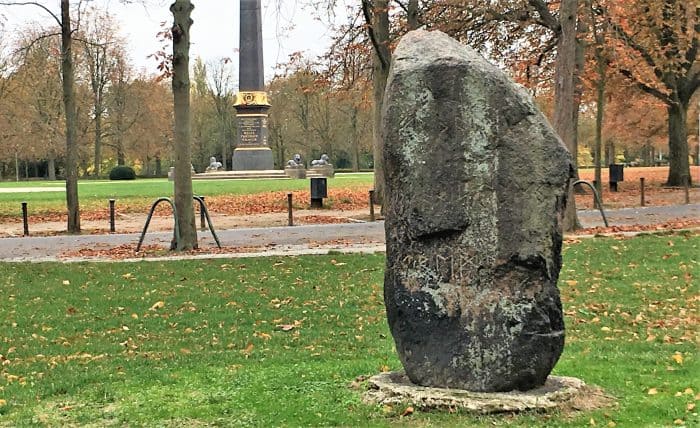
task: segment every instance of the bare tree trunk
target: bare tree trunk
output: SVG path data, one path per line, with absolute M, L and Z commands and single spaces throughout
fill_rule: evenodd
M 383 142 L 381 136 L 381 113 L 384 94 L 388 77 L 391 58 L 389 47 L 389 5 L 387 0 L 378 0 L 374 2 L 363 0 L 362 4 L 364 16 L 368 26 L 368 30 L 373 46 L 373 96 L 374 100 L 373 129 L 374 189 L 374 195 L 377 203 L 382 204 L 385 197 L 385 189 L 383 163 Z M 382 205 L 382 213 L 385 210 Z
M 180 240 L 172 248 L 181 251 L 197 248 L 197 235 L 193 205 L 193 195 L 191 171 L 191 143 L 190 89 L 189 66 L 190 28 L 193 22 L 190 17 L 194 7 L 189 0 L 176 0 L 170 7 L 174 20 L 172 29 L 173 45 L 173 65 L 172 86 L 174 101 L 175 123 L 174 137 L 175 153 L 174 191 L 180 236 Z
M 360 169 L 360 150 L 358 138 L 358 107 L 355 105 L 353 105 L 351 116 L 351 140 L 353 155 L 353 171 L 358 172 Z
M 576 65 L 576 54 L 577 16 L 578 0 L 562 0 L 560 8 L 560 20 L 561 30 L 557 47 L 557 54 L 555 72 L 555 96 L 553 122 L 554 128 L 569 150 L 572 155 L 573 177 L 577 176 L 576 167 L 576 128 L 574 124 L 575 88 L 575 81 L 574 76 Z M 573 191 L 573 186 L 570 186 L 563 222 L 564 231 L 571 231 L 580 227 L 577 216 L 576 207 Z
M 228 169 L 227 166 L 227 160 L 229 155 L 228 152 L 228 148 L 227 115 L 223 114 L 220 118 L 221 124 L 221 132 L 222 156 L 222 168 L 224 171 Z
M 605 98 L 605 90 L 606 84 L 605 67 L 604 63 L 598 62 L 598 81 L 596 85 L 597 96 L 596 105 L 596 122 L 595 137 L 594 154 L 595 176 L 595 186 L 602 204 L 602 176 L 601 172 L 602 136 L 602 130 L 604 118 Z
M 408 27 L 409 31 L 414 30 L 419 28 L 418 9 L 419 9 L 418 0 L 409 0 L 407 8 L 407 15 Z
M 102 149 L 102 120 L 101 113 L 95 115 L 94 121 L 95 125 L 94 144 L 94 176 L 99 177 L 101 173 Z M 94 109 L 97 110 L 97 108 Z
M 117 165 L 121 166 L 126 165 L 125 158 L 125 154 L 123 148 L 123 143 L 121 142 L 121 138 L 119 138 L 117 145 Z
M 605 99 L 605 92 L 607 80 L 606 72 L 607 70 L 607 59 L 604 52 L 605 37 L 603 32 L 599 30 L 596 20 L 596 13 L 593 6 L 592 0 L 586 0 L 586 7 L 591 19 L 591 27 L 595 49 L 594 51 L 595 55 L 597 76 L 596 89 L 597 96 L 596 101 L 596 121 L 594 151 L 593 155 L 595 171 L 595 186 L 601 202 L 603 197 L 602 188 L 601 160 L 602 148 L 602 131 L 604 119 Z
M 48 179 L 52 181 L 56 180 L 55 160 L 55 156 L 53 152 L 49 153 L 48 164 Z
M 669 157 L 669 176 L 666 184 L 669 186 L 684 186 L 687 179 L 690 184 L 691 177 L 688 158 L 687 129 L 687 119 L 688 105 L 681 102 L 677 102 L 668 106 Z
M 62 83 L 66 128 L 66 159 L 65 172 L 67 209 L 68 213 L 67 228 L 68 233 L 80 233 L 80 219 L 78 193 L 78 177 L 77 172 L 78 150 L 76 135 L 76 112 L 72 50 L 72 36 L 69 0 L 61 0 L 61 18 L 62 69 Z

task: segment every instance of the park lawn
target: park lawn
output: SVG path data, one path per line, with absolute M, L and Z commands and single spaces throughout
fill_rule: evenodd
M 133 210 L 146 212 L 155 199 L 162 197 L 173 197 L 173 182 L 163 179 L 139 179 L 130 181 L 82 180 L 78 186 L 81 210 L 107 209 L 109 199 L 115 199 L 122 212 Z M 42 215 L 56 213 L 65 213 L 65 192 L 40 192 L 2 193 L 2 188 L 32 187 L 65 187 L 65 182 L 49 181 L 29 181 L 27 182 L 0 182 L 0 217 L 16 217 L 21 211 L 21 202 L 27 201 L 29 215 Z M 292 191 L 309 190 L 309 180 L 273 179 L 253 179 L 249 180 L 193 180 L 193 189 L 195 193 L 206 197 L 225 195 L 242 195 L 281 191 Z M 350 173 L 340 174 L 328 180 L 328 189 L 361 187 L 373 184 L 373 173 Z
M 628 239 L 596 238 L 565 244 L 560 282 L 567 326 L 567 346 L 554 373 L 582 378 L 617 398 L 618 406 L 592 412 L 480 416 L 443 412 L 417 412 L 403 417 L 406 406 L 382 407 L 363 404 L 358 390 L 347 387 L 357 377 L 400 368 L 385 321 L 382 293 L 384 255 L 338 255 L 134 263 L 30 264 L 0 264 L 0 332 L 0 426 L 35 425 L 234 426 L 570 426 L 697 426 L 700 422 L 694 407 L 700 392 L 697 338 L 700 235 L 651 235 Z

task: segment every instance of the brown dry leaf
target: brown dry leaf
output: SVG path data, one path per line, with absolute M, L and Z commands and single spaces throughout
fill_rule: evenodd
M 658 392 L 656 388 L 650 388 L 647 392 L 648 395 L 654 395 L 658 394 Z
M 607 426 L 612 428 L 616 427 L 616 423 L 613 421 L 609 421 L 611 422 L 608 422 Z
M 575 286 L 579 283 L 578 282 L 577 280 L 567 280 L 566 283 L 567 285 L 571 286 Z
M 675 425 L 684 425 L 684 421 L 680 419 L 675 419 L 674 422 Z
M 294 329 L 295 327 L 294 325 L 290 324 L 280 324 L 276 326 L 281 329 L 283 331 L 290 331 Z
M 7 401 L 3 399 L 0 399 L 0 407 L 5 406 L 7 405 Z
M 671 358 L 678 364 L 683 364 L 683 356 L 678 352 L 676 352 Z
M 401 415 L 402 417 L 407 416 L 408 416 L 414 413 L 414 409 L 412 406 L 408 406 Z
M 688 403 L 686 408 L 687 408 L 688 411 L 692 411 L 694 410 L 696 406 L 695 403 Z
M 165 305 L 164 301 L 156 301 L 150 308 L 150 310 L 153 311 L 160 309 L 162 309 Z
M 64 285 L 70 285 L 70 281 L 68 280 L 63 280 L 62 283 Z
M 390 370 L 389 366 L 385 365 L 383 365 L 380 367 L 380 371 L 383 372 L 389 372 Z
M 247 355 L 248 355 L 252 352 L 254 348 L 254 344 L 251 342 L 249 342 L 246 347 L 242 352 Z
M 180 351 L 181 354 L 188 355 L 192 353 L 191 350 L 190 350 L 186 348 L 181 348 Z

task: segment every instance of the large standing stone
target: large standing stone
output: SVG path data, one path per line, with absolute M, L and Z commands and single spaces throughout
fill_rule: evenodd
M 557 282 L 561 261 L 561 221 L 571 169 L 569 153 L 524 90 L 471 49 L 439 32 L 416 31 L 404 35 L 395 52 L 384 101 L 383 126 L 385 148 L 387 269 L 385 276 L 385 300 L 389 324 L 401 361 L 411 381 L 422 386 L 445 387 L 487 392 L 531 389 L 543 384 L 564 349 L 564 326 Z

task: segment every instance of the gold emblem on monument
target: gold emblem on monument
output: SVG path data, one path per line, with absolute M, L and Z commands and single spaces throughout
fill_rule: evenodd
M 242 91 L 237 94 L 236 99 L 235 106 L 270 106 L 267 93 L 263 91 Z

